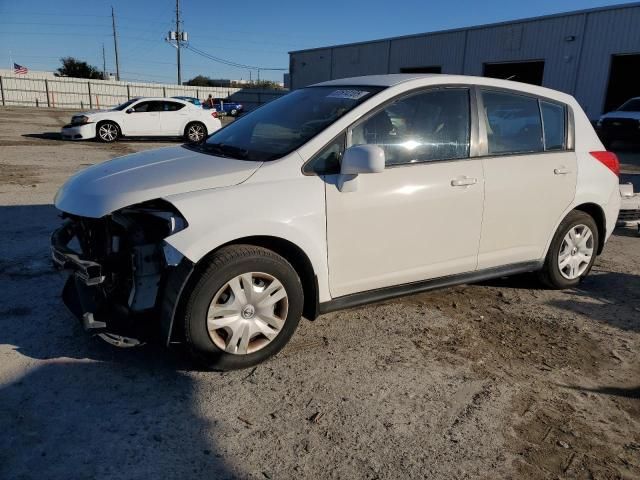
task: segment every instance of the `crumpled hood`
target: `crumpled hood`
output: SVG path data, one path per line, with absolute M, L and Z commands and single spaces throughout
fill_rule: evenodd
M 214 156 L 196 151 L 183 146 L 178 146 L 146 151 L 121 157 L 95 165 L 77 173 L 68 180 L 57 193 L 54 202 L 56 207 L 62 211 L 86 217 L 99 218 L 123 207 L 175 194 L 236 185 L 248 179 L 262 163 Z
M 640 112 L 630 111 L 613 111 L 605 114 L 600 117 L 600 120 L 607 118 L 618 118 L 631 119 L 640 120 Z

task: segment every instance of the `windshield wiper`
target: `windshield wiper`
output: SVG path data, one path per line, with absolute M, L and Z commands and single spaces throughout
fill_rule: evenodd
M 203 143 L 203 149 L 222 156 L 232 158 L 244 160 L 248 159 L 249 151 L 245 149 L 238 147 L 221 143 Z

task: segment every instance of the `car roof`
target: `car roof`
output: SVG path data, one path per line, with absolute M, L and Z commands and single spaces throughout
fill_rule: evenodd
M 179 98 L 173 97 L 136 97 L 138 98 L 133 98 L 130 100 L 134 100 L 138 101 L 140 100 L 149 101 L 176 101 L 179 103 L 191 104 L 190 103 L 186 101 Z
M 444 84 L 466 84 L 509 89 L 546 97 L 565 102 L 569 102 L 573 100 L 572 96 L 556 90 L 521 82 L 484 77 L 461 75 L 437 74 L 386 74 L 354 77 L 332 80 L 310 85 L 311 87 L 324 86 L 366 86 L 391 87 L 403 84 L 411 89 L 424 86 Z

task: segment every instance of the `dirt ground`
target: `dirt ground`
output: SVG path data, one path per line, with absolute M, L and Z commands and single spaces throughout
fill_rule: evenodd
M 579 288 L 562 292 L 543 290 L 528 276 L 453 288 L 326 315 L 313 322 L 302 322 L 293 340 L 278 356 L 252 370 L 220 374 L 195 370 L 181 352 L 153 346 L 121 351 L 86 335 L 64 308 L 59 297 L 64 277 L 50 267 L 47 237 L 59 221 L 51 199 L 66 178 L 82 167 L 124 154 L 172 143 L 127 141 L 107 146 L 93 142 L 71 143 L 58 140 L 57 131 L 70 117 L 70 112 L 9 108 L 0 111 L 0 479 L 48 479 L 249 478 L 254 479 L 391 478 L 640 479 L 640 239 L 633 230 L 617 229 L 588 279 Z M 627 173 L 640 172 L 638 156 L 626 150 L 622 155 Z

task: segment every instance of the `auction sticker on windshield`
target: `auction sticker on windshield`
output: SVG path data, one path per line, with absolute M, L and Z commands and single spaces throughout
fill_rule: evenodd
M 366 91 L 347 89 L 339 89 L 341 90 L 336 90 L 329 94 L 326 98 L 335 98 L 346 99 L 357 100 L 369 94 L 371 92 Z

